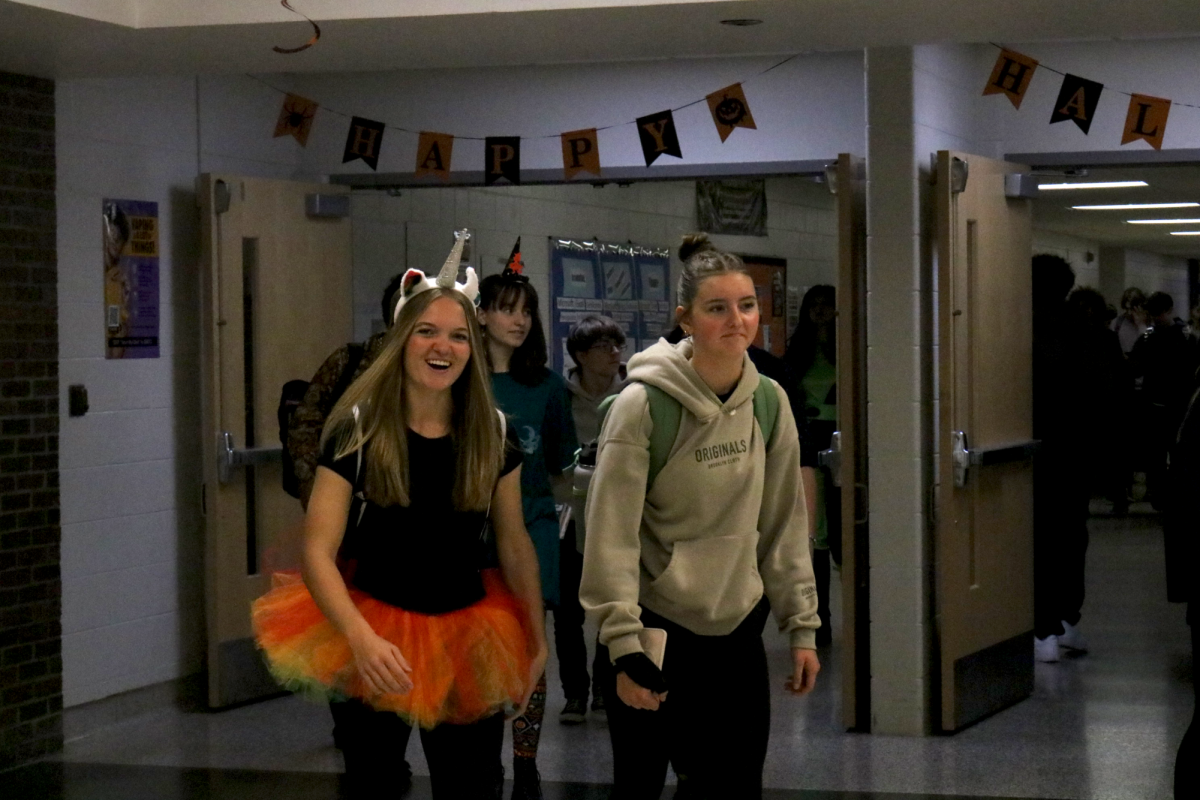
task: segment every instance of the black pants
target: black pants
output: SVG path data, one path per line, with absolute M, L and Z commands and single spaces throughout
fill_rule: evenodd
M 657 711 L 636 710 L 625 705 L 616 694 L 614 677 L 609 696 L 608 717 L 614 757 L 614 800 L 658 800 L 664 786 L 668 762 L 680 778 L 679 797 L 750 800 L 760 799 L 770 724 L 769 674 L 761 633 L 769 610 L 765 599 L 734 632 L 726 636 L 702 637 L 643 608 L 641 620 L 648 627 L 662 627 L 668 632 L 663 669 L 668 685 L 668 696 Z
M 374 800 L 399 796 L 402 785 L 400 779 L 404 754 L 411 731 L 410 725 L 394 713 L 375 710 L 358 699 L 330 704 L 341 736 L 350 797 Z M 440 725 L 430 730 L 419 730 L 422 744 L 430 770 L 433 795 L 438 800 L 457 800 L 461 798 L 498 798 L 504 728 L 503 714 L 498 714 L 469 725 Z
M 1090 486 L 1082 465 L 1065 457 L 1048 444 L 1039 456 L 1035 467 L 1034 482 L 1034 561 L 1035 635 L 1039 638 L 1061 634 L 1063 620 L 1073 625 L 1079 623 L 1085 592 L 1085 566 L 1089 537 L 1087 525 Z
M 577 550 L 575 540 L 575 525 L 573 521 L 560 544 L 560 603 L 553 612 L 555 649 L 559 664 L 559 673 L 565 698 L 587 700 L 590 684 L 594 696 L 599 696 L 603 687 L 612 680 L 607 648 L 597 645 L 592 665 L 592 676 L 590 680 L 587 668 L 587 650 L 583 630 L 585 614 L 579 600 L 583 558 Z
M 819 647 L 826 645 L 832 642 L 832 634 L 830 608 L 830 581 L 831 577 L 830 556 L 830 549 L 814 549 L 812 553 L 812 563 L 816 585 L 818 600 L 818 617 L 820 624 L 816 634 L 816 641 Z

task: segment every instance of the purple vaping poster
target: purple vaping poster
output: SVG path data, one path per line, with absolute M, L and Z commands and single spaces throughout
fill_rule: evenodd
M 102 202 L 104 274 L 104 318 L 107 359 L 159 358 L 159 321 L 160 315 L 158 206 L 156 202 L 112 199 L 106 199 Z

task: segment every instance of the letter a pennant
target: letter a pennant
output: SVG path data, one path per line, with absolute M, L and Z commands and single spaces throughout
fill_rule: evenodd
M 1102 84 L 1073 75 L 1066 74 L 1049 123 L 1052 124 L 1067 120 L 1073 121 L 1085 134 L 1089 133 L 1091 123 L 1103 88 Z
M 419 178 L 428 175 L 435 175 L 445 181 L 449 181 L 454 137 L 448 134 L 422 131 L 419 135 L 416 160 L 415 177 Z
M 647 167 L 651 165 L 662 154 L 683 158 L 671 109 L 639 118 L 636 123 Z
M 984 91 L 983 95 L 1005 94 L 1010 100 L 1015 108 L 1019 109 L 1032 77 L 1038 65 L 1038 61 L 1017 52 L 1003 49 L 998 58 Z
M 373 170 L 377 169 L 382 139 L 385 127 L 384 123 L 355 116 L 351 121 L 344 152 L 343 164 L 356 159 L 361 159 Z
M 1144 140 L 1157 150 L 1161 150 L 1168 116 L 1172 104 L 1171 100 L 1136 94 L 1132 94 L 1121 143 L 1123 145 L 1139 139 Z
M 708 95 L 706 99 L 722 142 L 726 141 L 736 127 L 757 129 L 740 82 Z
M 274 133 L 275 138 L 291 135 L 302 147 L 306 146 L 316 112 L 319 107 L 317 103 L 294 94 L 288 93 L 285 98 Z
M 563 133 L 561 139 L 565 180 L 570 180 L 580 172 L 588 172 L 600 177 L 601 173 L 597 134 L 596 128 Z

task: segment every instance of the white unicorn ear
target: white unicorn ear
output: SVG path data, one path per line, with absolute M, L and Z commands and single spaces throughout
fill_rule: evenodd
M 466 267 L 466 280 L 464 284 L 456 285 L 456 288 L 467 297 L 467 299 L 473 303 L 476 301 L 479 293 L 479 283 L 477 275 L 472 267 Z
M 425 288 L 429 288 L 427 278 L 420 269 L 410 268 L 401 280 L 400 297 L 396 303 L 393 314 L 393 325 L 398 317 L 401 309 L 407 300 Z

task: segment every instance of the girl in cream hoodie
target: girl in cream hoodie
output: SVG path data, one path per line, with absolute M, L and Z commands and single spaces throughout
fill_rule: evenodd
M 796 425 L 783 390 L 772 382 L 780 401 L 770 440 L 764 442 L 752 399 L 761 379 L 745 351 L 756 336 L 759 317 L 755 289 L 739 258 L 715 249 L 702 234 L 684 239 L 677 318 L 689 338 L 673 346 L 663 340 L 629 361 L 629 386 L 619 395 L 605 419 L 586 509 L 587 536 L 580 598 L 610 652 L 617 675 L 608 714 L 614 754 L 614 798 L 658 798 L 669 761 L 682 781 L 713 797 L 760 798 L 769 729 L 769 677 L 761 633 L 770 607 L 792 646 L 795 668 L 786 688 L 799 695 L 812 690 L 819 667 L 815 646 L 817 601 L 810 559 Z M 646 386 L 657 387 L 679 403 L 683 412 L 669 460 L 647 488 L 651 418 Z M 643 652 L 638 635 L 643 627 L 665 628 L 669 634 L 661 671 Z

